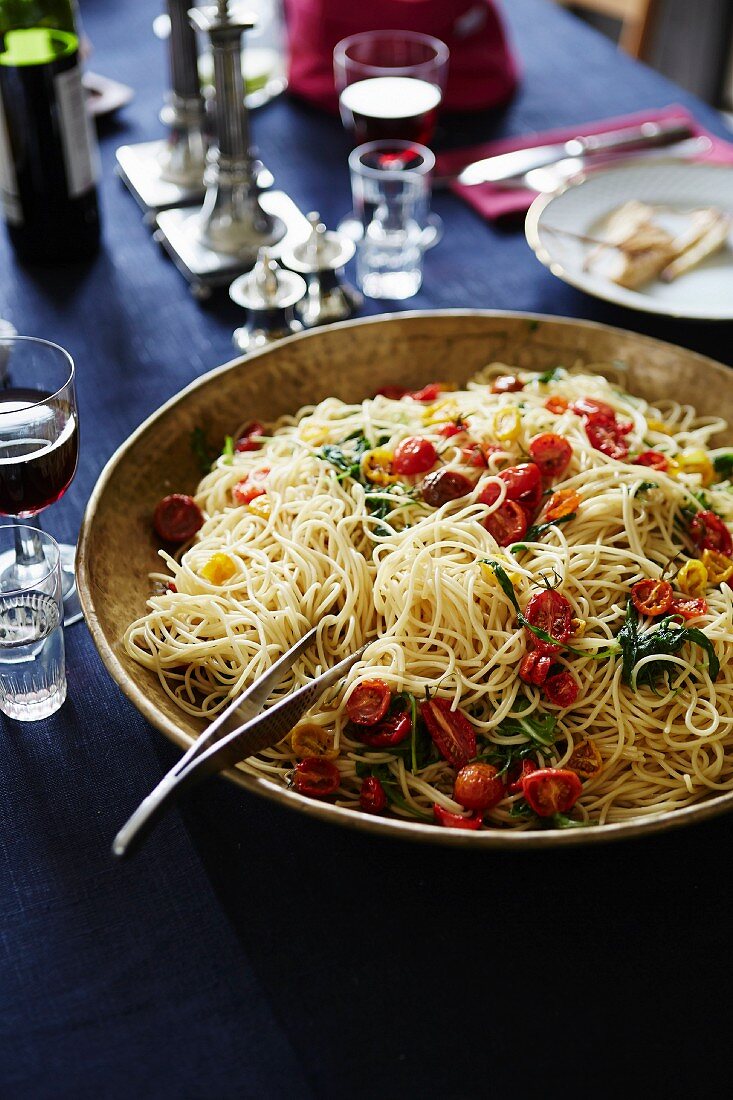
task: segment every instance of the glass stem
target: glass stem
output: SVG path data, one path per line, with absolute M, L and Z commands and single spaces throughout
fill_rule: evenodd
M 15 523 L 14 535 L 16 554 L 16 563 L 18 567 L 27 567 L 46 563 L 41 541 L 37 532 L 28 530 L 28 520 L 21 521 L 16 518 Z M 35 525 L 40 528 L 40 520 L 34 516 Z

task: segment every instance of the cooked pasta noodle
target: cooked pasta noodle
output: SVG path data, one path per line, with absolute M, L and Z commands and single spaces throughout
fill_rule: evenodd
M 654 407 L 625 393 L 591 366 L 555 371 L 552 378 L 491 363 L 465 390 L 437 394 L 434 401 L 380 396 L 350 406 L 332 397 L 276 423 L 257 449 L 222 455 L 201 482 L 195 498 L 206 519 L 192 543 L 175 557 L 161 551 L 167 571 L 154 575 L 158 590 L 125 637 L 127 652 L 158 677 L 165 691 L 190 715 L 210 717 L 315 624 L 319 642 L 295 668 L 281 691 L 288 692 L 368 640 L 369 648 L 343 684 L 309 719 L 324 731 L 320 746 L 339 768 L 336 803 L 357 809 L 364 774 L 381 776 L 392 814 L 432 821 L 434 804 L 453 813 L 466 812 L 452 794 L 456 771 L 418 726 L 400 746 L 376 748 L 360 740 L 364 728 L 349 721 L 346 704 L 359 685 L 378 676 L 395 693 L 410 693 L 419 701 L 436 691 L 466 715 L 477 734 L 477 755 L 493 761 L 504 776 L 525 754 L 539 767 L 567 768 L 578 745 L 593 745 L 601 764 L 584 782 L 571 816 L 579 823 L 605 824 L 682 807 L 733 786 L 733 677 L 727 660 L 733 640 L 733 594 L 727 583 L 705 586 L 705 610 L 692 623 L 713 646 L 722 667 L 713 681 L 706 651 L 695 643 L 640 657 L 629 680 L 619 642 L 632 586 L 645 578 L 675 578 L 682 564 L 701 555 L 690 535 L 690 516 L 700 508 L 733 521 L 733 490 L 711 464 L 725 449 L 710 449 L 711 439 L 725 424 L 669 400 Z M 579 501 L 572 516 L 499 547 L 484 523 L 507 504 L 507 483 L 497 476 L 505 468 L 527 461 L 532 441 L 547 431 L 563 437 L 573 448 L 568 467 L 548 486 L 577 492 Z M 572 606 L 573 636 L 553 653 L 553 674 L 567 668 L 578 690 L 574 701 L 562 708 L 517 672 L 535 638 L 522 626 L 496 565 L 512 585 L 521 610 L 542 583 L 554 587 Z M 395 475 L 390 456 L 406 437 L 429 439 L 439 454 L 437 469 L 454 471 L 476 483 L 468 494 L 436 505 L 423 497 L 423 475 Z M 631 454 L 622 462 L 591 445 L 587 421 L 570 406 L 589 397 L 611 405 Z M 290 739 L 239 765 L 245 772 L 289 784 L 299 755 Z M 484 813 L 485 827 L 537 828 L 540 822 L 517 788 Z M 520 392 L 491 392 L 491 382 L 511 371 L 524 383 Z M 654 469 L 634 462 L 635 454 L 651 451 L 665 458 Z M 256 470 L 262 483 L 247 505 L 247 478 Z M 539 735 L 530 720 L 549 716 L 549 736 Z M 478 500 L 491 482 L 497 499 L 489 505 Z M 657 630 L 659 621 L 641 617 L 641 633 Z

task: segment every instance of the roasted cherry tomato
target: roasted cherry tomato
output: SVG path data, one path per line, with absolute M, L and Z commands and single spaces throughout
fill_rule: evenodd
M 537 686 L 541 686 L 547 678 L 552 664 L 552 657 L 537 649 L 532 649 L 523 658 L 519 666 L 519 676 L 525 682 Z
M 496 394 L 501 393 L 518 392 L 524 389 L 524 383 L 517 377 L 513 375 L 502 375 L 494 379 L 491 386 L 491 392 Z
M 508 774 L 507 791 L 510 795 L 518 793 L 522 790 L 522 781 L 524 777 L 539 769 L 537 763 L 530 759 L 526 758 L 520 762 L 516 762 L 510 769 Z
M 265 429 L 262 423 L 254 421 L 247 425 L 242 434 L 235 443 L 235 451 L 240 452 L 247 452 L 257 450 L 261 448 L 263 441 L 261 437 L 265 434 Z
M 236 503 L 246 505 L 259 496 L 263 495 L 267 488 L 267 478 L 270 472 L 269 466 L 252 471 L 242 480 L 233 487 L 233 496 Z
M 441 826 L 469 830 L 478 830 L 482 824 L 482 818 L 480 814 L 475 814 L 469 817 L 465 817 L 459 814 L 453 813 L 445 809 L 435 802 L 433 809 L 434 815 L 437 821 Z
M 422 497 L 427 504 L 437 508 L 450 501 L 467 495 L 473 490 L 473 483 L 466 477 L 453 469 L 442 469 L 427 475 L 423 481 L 421 487 Z
M 705 548 L 702 552 L 702 563 L 706 571 L 708 582 L 712 585 L 718 585 L 730 581 L 733 576 L 733 559 L 730 557 L 718 551 Z
M 610 458 L 620 461 L 624 460 L 628 455 L 629 447 L 616 420 L 600 415 L 590 418 L 586 418 L 585 427 L 589 441 L 593 447 Z
M 200 529 L 204 521 L 203 513 L 192 497 L 184 494 L 172 494 L 165 497 L 159 502 L 154 511 L 153 520 L 154 527 L 160 538 L 167 542 L 180 543 L 187 541 Z
M 657 451 L 649 450 L 641 453 L 633 460 L 633 464 L 641 465 L 660 472 L 666 472 L 669 468 L 669 460 L 665 455 Z
M 572 456 L 572 449 L 569 442 L 555 433 L 542 433 L 531 441 L 529 445 L 529 452 L 532 459 L 538 466 L 543 477 L 548 479 L 557 478 L 566 470 Z
M 579 493 L 570 489 L 563 489 L 555 491 L 549 499 L 543 512 L 542 518 L 544 522 L 552 522 L 576 512 L 581 500 Z
M 408 391 L 405 395 L 416 401 L 427 403 L 432 403 L 436 401 L 439 395 L 448 389 L 445 383 L 435 382 L 427 385 L 421 389 L 416 391 Z
M 391 699 L 391 692 L 389 687 L 383 680 L 375 678 L 363 681 L 352 691 L 346 703 L 346 709 L 350 720 L 358 725 L 367 726 L 373 726 L 382 720 L 387 712 Z
M 715 512 L 704 510 L 697 513 L 690 522 L 689 529 L 692 538 L 696 545 L 702 549 L 714 550 L 729 557 L 733 551 L 733 540 L 727 526 Z
M 581 781 L 575 772 L 565 769 L 543 768 L 524 776 L 522 780 L 522 791 L 527 802 L 535 813 L 542 817 L 548 817 L 556 813 L 565 813 L 573 807 L 582 790 Z
M 438 430 L 438 434 L 444 438 L 451 438 L 456 435 L 464 433 L 468 430 L 468 424 L 461 419 L 457 419 L 441 426 Z
M 612 406 L 604 402 L 594 398 L 588 397 L 583 397 L 572 403 L 571 408 L 573 412 L 582 417 L 587 418 L 598 416 L 611 419 L 615 419 L 616 413 Z
M 500 472 L 497 477 L 506 484 L 506 499 L 519 502 L 528 513 L 534 512 L 540 503 L 542 492 L 542 481 L 539 467 L 534 463 L 523 463 L 508 468 Z M 489 482 L 482 491 L 478 498 L 479 502 L 489 505 L 493 504 L 498 498 L 500 494 L 499 485 L 495 482 Z
M 487 459 L 482 445 L 478 443 L 473 443 L 466 446 L 461 449 L 461 463 L 475 468 L 486 468 L 488 464 Z
M 703 598 L 682 597 L 676 596 L 672 600 L 671 610 L 673 614 L 679 614 L 685 619 L 692 619 L 706 614 L 708 609 L 707 601 Z
M 578 685 L 568 670 L 564 670 L 548 677 L 543 686 L 544 695 L 551 703 L 564 708 L 571 706 L 575 702 L 579 690 Z
M 593 742 L 586 739 L 579 742 L 574 748 L 570 758 L 566 765 L 567 769 L 574 772 L 583 779 L 588 779 L 598 774 L 602 768 L 603 764 L 602 758 L 597 748 Z
M 453 792 L 454 800 L 470 810 L 486 810 L 497 804 L 505 795 L 504 785 L 494 766 L 484 763 L 470 763 L 461 768 L 456 777 Z
M 572 634 L 573 610 L 567 598 L 553 589 L 546 589 L 534 594 L 529 600 L 525 609 L 524 616 L 531 625 L 542 630 L 559 643 L 565 643 Z M 544 641 L 530 632 L 534 648 L 545 654 L 557 652 L 558 646 Z
M 544 407 L 549 411 L 557 415 L 564 413 L 569 408 L 567 399 L 558 395 L 554 395 L 547 398 L 544 403 Z
M 311 722 L 304 722 L 294 728 L 290 735 L 290 744 L 295 755 L 299 760 L 324 756 L 329 759 L 334 753 L 332 736 L 323 727 Z
M 631 589 L 632 601 L 638 613 L 652 617 L 658 616 L 668 612 L 672 605 L 673 597 L 673 591 L 672 586 L 669 582 L 664 580 L 647 578 L 634 584 Z
M 527 514 L 521 504 L 512 500 L 505 500 L 498 509 L 486 516 L 482 521 L 483 525 L 499 546 L 507 546 L 521 539 L 528 529 L 528 519 Z
M 325 797 L 335 792 L 341 783 L 339 770 L 333 762 L 322 757 L 309 757 L 300 762 L 296 767 L 293 776 L 293 782 L 299 793 L 313 797 Z
M 388 714 L 375 725 L 364 726 L 362 723 L 356 734 L 359 740 L 371 747 L 382 748 L 393 746 L 402 742 L 410 735 L 412 727 L 411 714 L 403 710 L 392 714 Z
M 396 385 L 387 385 L 382 387 L 375 392 L 374 396 L 381 396 L 393 400 L 399 400 L 407 394 L 408 390 L 404 387 Z
M 438 460 L 438 456 L 434 446 L 428 439 L 417 437 L 408 437 L 400 442 L 395 448 L 392 466 L 395 473 L 408 475 L 424 473 L 430 470 Z
M 442 757 L 447 760 L 456 768 L 462 768 L 476 753 L 476 731 L 461 710 L 451 710 L 450 700 L 435 696 L 420 704 L 420 711 L 431 737 Z
M 359 797 L 360 808 L 365 812 L 372 813 L 380 813 L 386 808 L 387 802 L 386 794 L 382 785 L 379 779 L 373 776 L 368 776 L 363 780 Z
M 691 559 L 681 567 L 675 578 L 678 587 L 685 596 L 702 597 L 706 594 L 708 580 L 708 573 L 706 568 L 699 559 Z

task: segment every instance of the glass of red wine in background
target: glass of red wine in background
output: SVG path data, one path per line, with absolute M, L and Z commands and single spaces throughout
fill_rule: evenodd
M 387 30 L 358 33 L 341 40 L 334 49 L 334 73 L 343 124 L 352 136 L 355 146 L 372 141 L 397 140 L 428 146 L 433 136 L 447 80 L 449 57 L 448 47 L 439 39 L 418 32 Z M 424 227 L 422 249 L 431 248 L 442 237 L 442 222 L 436 214 L 430 214 Z M 362 219 L 351 213 L 337 227 L 358 243 L 363 233 Z
M 70 484 L 76 471 L 78 452 L 78 421 L 74 380 L 74 364 L 70 355 L 59 346 L 45 340 L 20 336 L 0 339 L 0 514 L 19 520 L 33 519 L 39 527 L 38 515 L 62 496 Z M 7 584 L 18 583 L 24 586 L 32 583 L 34 571 L 45 575 L 47 568 L 41 540 L 26 526 L 18 529 L 15 544 L 15 560 L 0 561 L 0 579 Z M 61 555 L 65 624 L 76 622 L 81 616 L 74 576 L 75 546 L 61 544 Z

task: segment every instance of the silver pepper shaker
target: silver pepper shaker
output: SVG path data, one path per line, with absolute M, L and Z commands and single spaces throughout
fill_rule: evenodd
M 233 301 L 247 311 L 247 319 L 245 325 L 235 330 L 233 337 L 234 346 L 245 354 L 301 330 L 303 326 L 294 316 L 295 307 L 306 296 L 307 288 L 304 279 L 294 272 L 279 267 L 266 248 L 262 248 L 252 271 L 239 277 L 231 284 L 229 292 Z
M 343 279 L 343 267 L 354 255 L 355 247 L 353 240 L 344 234 L 333 231 L 328 231 L 318 212 L 312 212 L 306 215 L 312 228 L 306 240 L 283 252 L 282 261 L 288 268 L 305 276 L 307 281 L 307 295 L 296 309 L 304 325 L 310 327 L 346 319 L 352 315 L 363 303 L 363 296 Z

